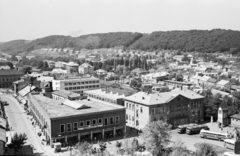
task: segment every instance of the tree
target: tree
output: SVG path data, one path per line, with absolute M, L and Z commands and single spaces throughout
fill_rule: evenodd
M 146 125 L 142 131 L 141 135 L 140 135 L 143 139 L 144 140 L 144 144 L 147 150 L 151 151 L 157 155 L 161 154 L 163 149 L 164 149 L 168 146 L 171 141 L 170 139 L 171 135 L 170 136 L 171 129 L 171 125 L 170 125 L 165 122 L 161 120 L 157 120 L 157 121 L 150 122 Z
M 199 156 L 218 156 L 218 154 L 215 149 L 214 149 L 212 145 L 206 143 L 202 143 L 204 144 L 201 144 L 199 150 L 197 150 L 196 155 Z
M 177 74 L 176 75 L 175 79 L 176 77 L 176 81 L 180 81 L 181 83 L 183 80 L 183 75 L 179 73 Z
M 135 78 L 133 79 L 132 79 L 130 83 L 130 87 L 137 89 L 140 89 L 142 85 L 142 80 L 139 78 Z
M 45 62 L 41 61 L 38 63 L 38 67 L 39 69 L 43 68 L 44 64 L 44 63 Z
M 190 154 L 190 152 L 185 145 L 183 141 L 182 143 L 181 139 L 180 141 L 175 142 L 172 148 L 172 152 L 171 152 L 170 156 L 189 156 Z
M 21 70 L 23 74 L 26 74 L 31 73 L 32 67 L 25 67 Z
M 167 87 L 164 87 L 160 88 L 159 92 L 170 92 L 171 90 Z
M 18 134 L 16 132 L 12 138 L 11 142 L 8 146 L 9 148 L 14 150 L 14 153 L 19 151 L 23 146 L 26 142 L 26 141 L 28 138 L 26 134 L 24 133 L 22 133 Z

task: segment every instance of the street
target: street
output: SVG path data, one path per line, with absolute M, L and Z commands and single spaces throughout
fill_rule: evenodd
M 35 150 L 32 152 L 37 153 L 44 153 L 44 152 L 37 138 L 36 133 L 35 135 L 33 129 L 30 125 L 28 121 L 27 116 L 21 105 L 19 104 L 17 100 L 13 98 L 11 94 L 1 94 L 1 96 L 2 100 L 6 101 L 10 104 L 9 105 L 5 107 L 6 115 L 7 115 L 10 127 L 12 127 L 13 135 L 15 132 L 20 133 L 26 133 L 27 137 L 28 137 L 27 141 L 25 145 L 33 145 Z

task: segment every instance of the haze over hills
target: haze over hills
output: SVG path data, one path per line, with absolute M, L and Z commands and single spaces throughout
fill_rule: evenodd
M 19 53 L 27 51 L 31 51 L 36 49 L 45 48 L 62 48 L 71 47 L 77 50 L 84 48 L 88 49 L 103 48 L 109 48 L 117 46 L 124 46 L 125 48 L 141 50 L 151 51 L 163 49 L 170 49 L 186 51 L 191 52 L 191 51 L 208 52 L 225 52 L 234 49 L 235 52 L 240 52 L 240 31 L 227 30 L 219 29 L 215 29 L 211 30 L 200 30 L 178 31 L 161 31 L 153 32 L 150 34 L 146 34 L 135 32 L 136 33 L 128 32 L 116 32 L 106 33 L 92 34 L 75 37 L 58 35 L 54 35 L 45 37 L 30 41 L 24 40 L 16 40 L 0 44 L 0 49 L 2 52 L 13 53 Z

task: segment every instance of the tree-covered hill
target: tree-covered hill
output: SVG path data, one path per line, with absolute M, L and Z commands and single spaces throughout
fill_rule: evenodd
M 230 51 L 230 49 L 235 49 L 235 51 L 240 52 L 240 31 L 227 30 L 217 29 L 211 30 L 201 30 L 179 31 L 162 31 L 154 32 L 150 34 L 135 33 L 129 32 L 120 32 L 104 33 L 84 35 L 79 37 L 75 37 L 55 35 L 45 37 L 41 38 L 28 42 L 25 40 L 18 40 L 7 42 L 0 44 L 0 51 L 12 53 L 30 51 L 37 49 L 44 48 L 60 48 L 71 47 L 77 50 L 84 48 L 88 49 L 101 48 L 109 48 L 119 46 L 123 46 L 126 48 L 151 51 L 153 50 L 166 49 L 172 49 L 185 51 L 214 52 L 221 52 Z

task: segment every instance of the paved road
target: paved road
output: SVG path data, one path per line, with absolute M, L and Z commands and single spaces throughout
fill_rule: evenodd
M 10 126 L 14 132 L 21 133 L 26 133 L 28 137 L 28 139 L 26 143 L 26 145 L 28 145 L 32 144 L 36 150 L 34 150 L 34 153 L 42 153 L 44 152 L 37 138 L 36 134 L 34 134 L 34 132 L 27 119 L 26 116 L 25 112 L 22 107 L 18 102 L 16 99 L 15 99 L 10 95 L 5 94 L 1 94 L 1 98 L 9 103 L 9 105 L 5 107 L 6 115 L 7 115 Z

